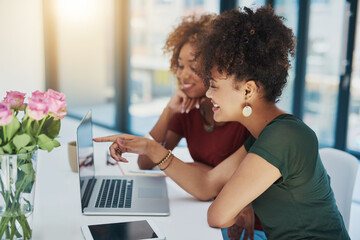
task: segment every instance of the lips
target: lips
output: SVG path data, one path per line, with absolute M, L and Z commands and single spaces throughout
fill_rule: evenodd
M 213 105 L 213 108 L 212 109 L 214 112 L 220 108 L 221 107 L 212 100 L 211 101 Z
M 194 85 L 195 84 L 189 84 L 191 83 L 187 84 L 182 84 L 182 90 L 187 90 L 191 89 Z

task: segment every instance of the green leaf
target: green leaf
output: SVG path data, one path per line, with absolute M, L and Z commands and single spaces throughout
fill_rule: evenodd
M 43 131 L 49 138 L 53 139 L 57 137 L 59 133 L 61 125 L 60 120 L 55 120 L 52 118 L 46 120 L 43 126 L 44 131 Z
M 17 150 L 17 153 L 24 153 L 33 151 L 33 150 L 38 147 L 37 146 L 36 139 L 32 136 L 28 135 L 30 138 L 30 140 L 26 146 L 24 146 Z
M 23 134 L 17 135 L 13 138 L 13 142 L 17 150 L 19 150 L 21 148 L 26 146 L 31 142 L 31 138 L 28 134 L 24 133 Z
M 31 136 L 35 136 L 39 127 L 39 121 L 28 118 L 27 118 L 22 121 L 22 131 L 26 133 Z
M 10 142 L 6 144 L 7 145 L 2 146 L 3 151 L 6 153 L 10 154 L 15 153 L 15 146 L 11 143 L 13 142 Z
M 8 125 L 5 126 L 4 125 L 6 138 L 9 142 L 9 138 L 10 139 L 13 137 L 20 127 L 20 123 L 18 119 L 15 116 L 13 119 Z
M 47 150 L 49 152 L 55 147 L 61 146 L 60 145 L 60 143 L 58 141 L 50 139 L 49 137 L 44 134 L 40 134 L 38 138 L 38 144 L 40 149 Z
M 18 152 L 19 153 L 24 153 L 33 151 L 36 147 L 36 145 L 29 145 L 31 146 L 26 146 L 19 149 Z
M 29 163 L 23 164 L 18 167 L 27 175 L 32 174 L 34 174 L 33 164 L 30 161 Z
M 38 144 L 40 149 L 51 151 L 53 148 L 54 147 L 51 140 L 47 135 L 43 134 L 42 134 L 38 136 Z
M 16 191 L 22 191 L 26 193 L 30 193 L 32 189 L 33 185 L 35 181 L 35 171 L 34 171 L 32 163 L 27 163 L 19 166 L 17 176 L 17 180 L 15 184 L 16 188 Z
M 58 147 L 61 146 L 60 142 L 59 142 L 56 140 L 52 140 L 52 141 L 54 145 L 54 147 Z
M 2 148 L 1 146 L 0 149 L 0 154 L 4 154 L 5 153 L 3 149 Z

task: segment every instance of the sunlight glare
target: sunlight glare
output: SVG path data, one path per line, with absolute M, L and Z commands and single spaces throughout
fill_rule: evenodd
M 56 11 L 59 17 L 66 21 L 70 21 L 74 22 L 85 21 L 92 17 L 94 14 L 96 10 L 96 0 L 56 0 Z

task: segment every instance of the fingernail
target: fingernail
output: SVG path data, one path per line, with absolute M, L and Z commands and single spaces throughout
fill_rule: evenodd
M 186 113 L 189 113 L 189 110 L 187 108 Z
M 200 105 L 198 104 L 196 104 L 196 108 L 199 109 Z
M 183 108 L 181 111 L 182 115 L 184 112 Z

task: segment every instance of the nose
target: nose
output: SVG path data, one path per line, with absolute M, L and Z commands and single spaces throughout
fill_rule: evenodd
M 206 92 L 206 97 L 208 98 L 212 98 L 212 94 L 213 92 L 211 87 L 209 87 Z
M 185 68 L 186 69 L 181 70 L 178 75 L 178 76 L 181 80 L 183 83 L 183 80 L 187 79 L 191 76 L 190 75 L 189 71 Z

